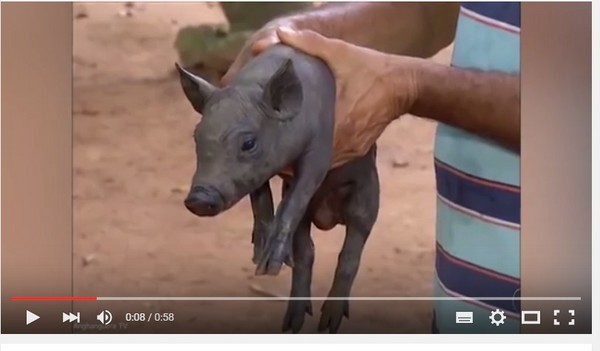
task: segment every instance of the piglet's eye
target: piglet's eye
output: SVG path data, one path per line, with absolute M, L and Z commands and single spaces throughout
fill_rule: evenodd
M 247 139 L 242 143 L 241 150 L 245 152 L 247 152 L 253 150 L 256 146 L 256 139 L 254 138 L 251 138 Z

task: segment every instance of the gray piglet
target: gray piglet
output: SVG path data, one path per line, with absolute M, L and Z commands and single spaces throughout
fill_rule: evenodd
M 329 230 L 339 224 L 346 225 L 346 234 L 329 296 L 335 298 L 324 301 L 318 331 L 337 332 L 343 316 L 349 317 L 348 297 L 359 266 L 362 251 L 378 215 L 380 190 L 376 162 L 376 145 L 366 155 L 331 170 L 336 89 L 333 74 L 324 62 L 283 45 L 275 45 L 246 64 L 229 86 L 220 89 L 176 65 L 180 75 L 183 91 L 195 110 L 203 116 L 194 131 L 197 159 L 197 167 L 185 205 L 193 213 L 199 216 L 215 216 L 230 208 L 246 196 L 250 195 L 254 219 L 252 238 L 257 275 L 266 274 L 277 275 L 284 263 L 293 267 L 291 295 L 282 329 L 300 332 L 306 313 L 312 315 L 311 284 L 314 248 L 310 233 L 311 223 L 322 230 Z M 278 175 L 283 179 L 282 200 L 275 213 L 269 179 Z

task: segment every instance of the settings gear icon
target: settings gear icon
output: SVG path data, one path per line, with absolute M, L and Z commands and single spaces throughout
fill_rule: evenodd
M 506 317 L 503 310 L 497 309 L 495 311 L 491 311 L 489 318 L 491 320 L 491 324 L 493 324 L 496 326 L 500 326 L 502 323 L 503 325 L 506 318 Z

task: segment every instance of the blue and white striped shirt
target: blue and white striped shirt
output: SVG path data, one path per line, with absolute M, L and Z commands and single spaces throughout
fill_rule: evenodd
M 518 333 L 520 329 L 520 301 L 516 299 L 520 296 L 520 156 L 492 142 L 444 124 L 438 124 L 435 142 L 435 168 L 437 187 L 437 232 L 435 288 L 435 297 L 503 297 L 508 299 L 491 301 L 483 299 L 475 301 L 457 300 L 435 301 L 434 331 L 442 333 Z M 520 70 L 520 3 L 469 2 L 462 5 L 458 23 L 452 62 L 454 67 L 519 74 Z M 457 324 L 455 318 L 456 311 L 473 311 L 475 324 Z M 491 323 L 490 312 L 497 309 L 503 310 L 506 318 L 499 327 Z

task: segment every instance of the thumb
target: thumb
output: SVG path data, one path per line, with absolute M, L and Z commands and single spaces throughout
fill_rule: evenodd
M 277 34 L 282 43 L 295 48 L 310 55 L 318 57 L 328 62 L 332 55 L 335 51 L 334 47 L 335 41 L 327 38 L 313 31 L 309 30 L 296 31 L 288 27 L 281 27 L 277 29 Z

